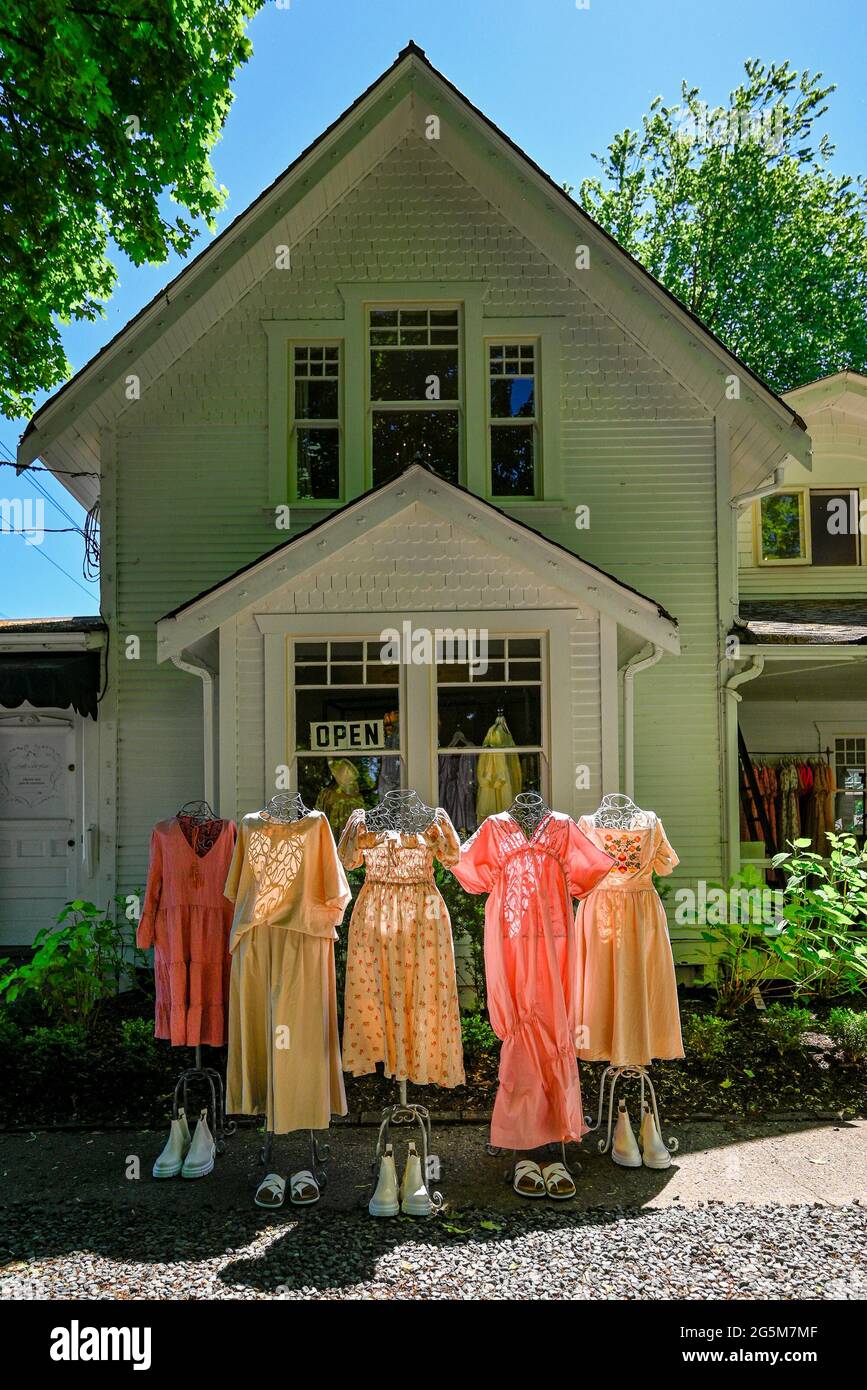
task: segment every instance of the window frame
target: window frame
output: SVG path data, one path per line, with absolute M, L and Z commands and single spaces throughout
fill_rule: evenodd
M 754 557 L 756 566 L 761 568 L 804 567 L 813 566 L 811 500 L 813 494 L 840 497 L 854 493 L 858 499 L 859 511 L 865 499 L 865 490 L 857 484 L 825 484 L 813 486 L 809 484 L 797 484 L 783 487 L 769 496 L 784 495 L 798 495 L 801 521 L 801 532 L 804 555 L 796 559 L 780 559 L 764 556 L 762 551 L 761 516 L 762 498 L 756 499 L 753 505 L 753 525 Z M 852 572 L 867 564 L 867 538 L 860 533 L 860 526 L 855 536 L 856 548 L 856 559 L 849 564 L 836 566 L 814 566 L 818 568 Z
M 865 806 L 865 815 L 861 833 L 857 838 L 864 842 L 867 835 L 867 724 L 856 731 L 850 729 L 836 730 L 829 735 L 829 745 L 831 749 L 833 760 L 831 765 L 834 773 L 838 794 L 846 790 L 838 784 L 837 777 L 838 764 L 837 749 L 838 742 L 855 741 L 862 741 L 865 745 L 865 775 L 863 791 Z
M 345 355 L 343 338 L 309 337 L 304 336 L 287 339 L 288 405 L 289 416 L 287 426 L 288 501 L 294 505 L 320 506 L 327 507 L 340 505 L 345 493 L 344 470 L 345 433 L 344 428 L 344 401 Z M 338 351 L 338 417 L 336 421 L 298 419 L 295 412 L 296 387 L 295 364 L 295 350 L 299 347 L 336 347 Z M 299 428 L 336 428 L 338 439 L 338 494 L 333 497 L 298 497 L 297 453 Z
M 485 397 L 487 497 L 500 503 L 510 498 L 517 503 L 539 501 L 545 498 L 543 429 L 542 346 L 540 335 L 494 335 L 486 334 L 483 341 L 486 386 Z M 534 350 L 534 413 L 531 421 L 529 417 L 494 417 L 491 413 L 491 391 L 490 352 L 492 347 L 501 345 L 504 349 L 510 345 L 531 345 Z M 534 449 L 533 470 L 535 486 L 530 496 L 493 492 L 492 430 L 514 424 L 533 426 Z
M 464 305 L 460 300 L 385 300 L 367 301 L 363 307 L 365 438 L 364 468 L 365 490 L 378 486 L 373 477 L 373 439 L 374 415 L 380 413 L 429 413 L 433 411 L 457 413 L 458 455 L 458 484 L 465 487 L 467 449 L 466 434 L 467 361 Z M 374 401 L 372 397 L 371 370 L 371 312 L 381 310 L 415 310 L 438 311 L 453 310 L 457 312 L 458 344 L 458 395 L 455 399 L 423 401 Z M 452 345 L 430 345 L 430 351 L 451 350 Z

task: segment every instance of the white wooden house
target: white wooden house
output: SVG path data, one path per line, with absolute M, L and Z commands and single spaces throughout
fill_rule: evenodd
M 109 627 L 107 685 L 99 715 L 98 887 L 103 896 L 143 884 L 150 826 L 192 797 L 206 796 L 226 816 L 261 806 L 283 771 L 309 795 L 324 771 L 309 743 L 311 722 L 386 718 L 405 783 L 438 800 L 438 758 L 457 724 L 478 743 L 495 707 L 504 709 L 526 765 L 556 807 L 576 814 L 595 807 L 605 791 L 626 790 L 659 813 L 681 858 L 680 881 L 719 877 L 737 866 L 737 701 L 725 685 L 751 658 L 726 659 L 725 641 L 737 618 L 736 500 L 757 490 L 777 468 L 810 469 L 810 443 L 797 405 L 777 398 L 412 46 L 29 423 L 18 458 L 92 476 L 63 479 L 85 507 L 101 502 L 103 614 Z M 383 631 L 409 620 L 413 631 L 464 628 L 490 634 L 488 683 L 429 662 L 384 669 L 377 656 Z M 684 965 L 702 958 L 702 945 L 675 927 L 676 954 Z

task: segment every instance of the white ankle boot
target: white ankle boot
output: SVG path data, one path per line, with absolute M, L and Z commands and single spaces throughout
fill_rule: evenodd
M 671 1165 L 672 1159 L 671 1153 L 662 1140 L 652 1109 L 645 1102 L 644 1106 L 639 1139 L 644 1165 L 653 1169 L 666 1169 Z
M 181 1173 L 184 1161 L 191 1144 L 191 1140 L 184 1109 L 180 1107 L 177 1118 L 172 1118 L 169 1137 L 162 1151 L 153 1166 L 153 1177 L 158 1179 L 175 1177 Z
M 420 1157 L 417 1152 L 414 1142 L 409 1142 L 406 1164 L 400 1190 L 401 1209 L 405 1214 L 422 1217 L 430 1216 L 432 1212 L 432 1203 L 424 1181 Z
M 619 1101 L 618 1115 L 612 1152 L 612 1158 L 615 1164 L 630 1168 L 636 1168 L 642 1166 L 642 1158 L 629 1118 L 628 1112 L 624 1101 Z
M 392 1145 L 387 1143 L 381 1160 L 378 1180 L 376 1190 L 368 1205 L 369 1213 L 376 1217 L 389 1217 L 397 1215 L 400 1208 L 397 1178 Z
M 182 1174 L 183 1178 L 198 1178 L 209 1174 L 214 1168 L 216 1146 L 207 1122 L 207 1109 L 202 1109 L 188 1153 L 183 1163 Z

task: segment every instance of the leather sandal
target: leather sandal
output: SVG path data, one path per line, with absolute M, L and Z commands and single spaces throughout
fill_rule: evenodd
M 286 1180 L 281 1176 L 275 1173 L 267 1174 L 258 1188 L 253 1201 L 256 1205 L 263 1208 L 273 1209 L 282 1207 L 285 1199 Z
M 570 1174 L 564 1164 L 560 1161 L 554 1161 L 540 1170 L 547 1191 L 547 1195 L 556 1200 L 568 1200 L 576 1195 L 576 1186 Z
M 308 1170 L 301 1170 L 290 1177 L 290 1202 L 294 1205 L 308 1205 L 316 1203 L 320 1197 L 320 1189 L 312 1173 Z
M 543 1198 L 548 1194 L 539 1164 L 532 1160 L 523 1159 L 518 1161 L 515 1167 L 512 1187 L 520 1196 L 531 1198 Z

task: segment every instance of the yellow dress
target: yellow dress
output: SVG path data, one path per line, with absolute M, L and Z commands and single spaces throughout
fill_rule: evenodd
M 488 751 L 478 755 L 477 778 L 478 789 L 476 807 L 477 823 L 481 824 L 489 815 L 501 813 L 509 808 L 522 788 L 522 779 L 520 761 L 518 754 L 498 751 Z M 504 721 L 498 720 L 489 729 L 483 742 L 484 749 L 495 750 L 514 748 L 514 740 Z
M 317 811 L 294 822 L 276 821 L 259 811 L 243 818 L 224 892 L 236 904 L 229 948 L 232 957 L 229 1006 L 229 1047 L 226 1109 L 231 1114 L 265 1115 L 268 1130 L 280 1134 L 295 1130 L 327 1128 L 331 1115 L 347 1113 L 340 1054 L 334 952 L 335 932 L 351 896 L 326 817 Z
M 339 853 L 347 870 L 365 865 L 366 877 L 354 907 L 348 938 L 343 1040 L 345 1069 L 356 1075 L 370 1073 L 382 1061 L 387 1076 L 416 1083 L 454 1087 L 464 1083 L 462 1041 L 450 915 L 433 879 L 433 858 L 451 866 L 459 860 L 459 840 L 447 813 L 439 807 L 431 826 L 422 834 L 367 830 L 364 810 L 352 814 L 340 842 Z

